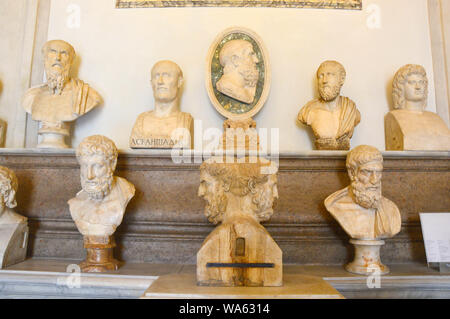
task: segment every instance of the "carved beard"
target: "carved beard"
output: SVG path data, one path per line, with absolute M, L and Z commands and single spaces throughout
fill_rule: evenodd
M 226 211 L 227 205 L 228 200 L 225 194 L 221 195 L 215 196 L 214 195 L 212 199 L 208 198 L 207 199 L 208 203 L 205 208 L 205 214 L 208 219 L 211 223 L 215 224 L 219 223 L 222 219 L 223 215 Z
M 319 85 L 319 92 L 322 99 L 327 102 L 334 100 L 339 94 L 340 93 L 340 89 L 341 87 L 339 85 L 331 86 L 328 85 L 322 86 Z
M 96 180 L 91 180 L 83 179 L 81 180 L 82 188 L 87 194 L 90 200 L 96 201 L 100 201 L 110 193 L 112 187 L 113 177 L 113 171 L 104 176 L 94 179 Z
M 267 188 L 262 191 L 258 193 L 253 197 L 252 201 L 256 206 L 258 210 L 256 214 L 259 221 L 266 221 L 270 219 L 270 218 L 273 214 L 273 208 L 276 204 L 276 197 L 274 200 L 273 192 L 271 189 Z
M 51 93 L 55 95 L 61 95 L 62 91 L 63 90 L 66 83 L 68 82 L 70 70 L 70 64 L 69 64 L 60 69 L 56 69 L 56 71 L 53 67 L 47 68 L 46 67 L 47 84 Z
M 246 87 L 252 87 L 252 88 L 256 86 L 259 76 L 259 72 L 257 68 L 255 66 L 251 65 L 252 66 L 244 66 L 246 67 L 241 66 L 239 70 L 239 74 L 243 77 Z
M 354 196 L 354 199 L 358 205 L 368 209 L 374 209 L 378 208 L 382 197 L 381 190 L 381 183 L 378 183 L 375 185 L 369 183 L 367 184 L 358 181 L 354 181 L 351 185 L 351 190 Z M 374 190 L 369 189 L 369 187 L 376 187 L 376 189 Z

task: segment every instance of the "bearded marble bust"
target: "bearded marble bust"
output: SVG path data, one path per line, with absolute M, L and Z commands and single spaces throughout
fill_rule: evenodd
M 188 113 L 180 111 L 180 105 L 181 90 L 184 80 L 181 68 L 175 63 L 171 61 L 159 61 L 153 67 L 151 73 L 151 82 L 155 103 L 155 109 L 151 111 L 145 112 L 139 115 L 133 127 L 130 139 L 130 148 L 192 148 L 193 144 L 193 117 Z
M 219 54 L 219 59 L 220 63 L 223 68 L 223 75 L 216 84 L 216 87 L 218 91 L 232 98 L 247 104 L 253 103 L 255 96 L 257 83 L 259 76 L 259 72 L 256 65 L 259 61 L 251 43 L 245 40 L 230 40 L 222 48 Z
M 261 174 L 261 167 L 271 169 L 276 173 L 276 169 L 272 163 L 242 163 L 228 164 L 216 163 L 213 161 L 206 161 L 201 167 L 201 181 L 198 193 L 199 196 L 207 201 L 207 205 L 205 209 L 205 215 L 211 223 L 216 224 L 229 221 L 238 216 L 243 216 L 259 223 L 269 220 L 273 214 L 274 201 L 278 198 L 277 181 L 277 174 Z
M 360 145 L 349 152 L 347 156 L 346 165 L 351 182 L 350 186 L 334 193 L 327 198 L 324 203 L 326 208 L 352 239 L 370 240 L 374 240 L 393 237 L 400 231 L 401 225 L 401 216 L 398 208 L 393 202 L 382 196 L 382 188 L 381 181 L 383 166 L 383 158 L 381 153 L 374 147 L 366 145 Z
M 450 131 L 445 122 L 436 114 L 425 110 L 427 105 L 428 87 L 428 81 L 425 69 L 422 66 L 409 64 L 399 69 L 394 78 L 392 95 L 394 104 L 394 110 L 388 113 L 385 118 L 385 134 L 386 150 L 440 150 L 445 151 L 450 150 Z
M 82 189 L 75 197 L 68 201 L 72 218 L 81 234 L 85 236 L 107 237 L 112 235 L 116 229 L 122 222 L 126 207 L 135 193 L 135 189 L 133 185 L 125 179 L 120 177 L 114 176 L 114 172 L 117 162 L 118 152 L 114 142 L 106 137 L 99 135 L 95 135 L 86 138 L 81 142 L 77 149 L 76 154 L 80 167 L 81 184 Z
M 347 76 L 344 68 L 339 62 L 333 61 L 324 61 L 320 66 L 317 72 L 317 77 L 319 92 L 319 98 L 308 102 L 300 111 L 298 115 L 298 121 L 312 128 L 315 138 L 315 145 L 318 150 L 350 150 L 350 140 L 353 135 L 354 129 L 360 122 L 361 117 L 355 103 L 350 99 L 339 94 Z
M 273 214 L 274 201 L 278 198 L 276 167 L 274 163 L 262 159 L 253 163 L 238 163 L 229 158 L 223 163 L 220 158 L 210 158 L 201 165 L 201 180 L 198 195 L 207 201 L 205 214 L 210 222 L 218 225 L 207 237 L 197 255 L 197 284 L 207 286 L 282 286 L 282 251 L 267 231 L 260 223 L 269 220 Z M 273 264 L 273 267 L 254 269 L 251 264 Z M 211 263 L 220 265 L 227 264 L 226 268 L 217 268 L 207 265 Z M 248 264 L 249 268 L 236 267 L 235 264 Z
M 42 50 L 45 61 L 44 63 L 47 81 L 45 84 L 29 89 L 25 94 L 22 101 L 22 105 L 27 113 L 31 114 L 33 120 L 40 122 L 39 134 L 42 139 L 37 147 L 42 148 L 67 148 L 64 138 L 70 136 L 70 128 L 69 123 L 88 112 L 101 103 L 101 98 L 99 94 L 87 84 L 81 80 L 70 77 L 70 73 L 75 57 L 75 49 L 68 43 L 61 40 L 47 41 Z

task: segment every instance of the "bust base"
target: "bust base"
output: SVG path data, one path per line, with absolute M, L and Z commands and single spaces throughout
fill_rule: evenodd
M 113 257 L 113 248 L 116 246 L 115 241 L 113 236 L 106 237 L 86 236 L 84 238 L 84 247 L 86 248 L 87 254 L 86 260 L 79 264 L 82 272 L 105 272 L 118 270 L 120 266 L 120 262 Z
M 42 138 L 41 142 L 37 145 L 37 148 L 47 148 L 66 149 L 70 147 L 65 143 L 65 135 L 57 133 L 39 132 L 39 134 Z
M 380 275 L 387 274 L 390 272 L 389 268 L 385 265 L 381 263 L 380 254 L 380 247 L 386 243 L 382 240 L 361 240 L 351 239 L 350 243 L 354 245 L 355 249 L 355 255 L 354 260 L 345 266 L 345 270 L 351 273 L 365 275 L 369 275 L 379 273 Z

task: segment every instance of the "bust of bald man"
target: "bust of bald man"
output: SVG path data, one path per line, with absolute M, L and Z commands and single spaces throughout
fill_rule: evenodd
M 47 81 L 45 84 L 31 88 L 26 92 L 22 100 L 22 105 L 26 112 L 30 114 L 33 120 L 41 122 L 38 134 L 42 137 L 37 148 L 69 148 L 64 139 L 70 136 L 70 122 L 74 121 L 81 116 L 87 113 L 100 104 L 102 100 L 98 92 L 80 79 L 76 79 L 70 76 L 70 72 L 73 65 L 76 54 L 74 48 L 67 42 L 60 40 L 51 40 L 46 43 L 42 50 Z
M 130 148 L 191 148 L 193 145 L 193 118 L 189 113 L 181 112 L 179 104 L 180 104 L 181 89 L 183 84 L 183 75 L 182 71 L 178 65 L 171 61 L 159 61 L 153 67 L 151 73 L 151 82 L 155 103 L 155 109 L 151 111 L 145 112 L 139 115 L 133 127 L 130 139 Z

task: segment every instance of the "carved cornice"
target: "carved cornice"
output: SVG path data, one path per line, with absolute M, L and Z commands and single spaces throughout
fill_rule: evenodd
M 13 169 L 45 168 L 50 169 L 79 169 L 74 150 L 57 151 L 16 150 L 0 149 L 0 164 Z M 197 153 L 186 157 L 187 163 L 173 163 L 170 151 L 149 152 L 141 151 L 127 151 L 119 153 L 118 170 L 167 171 L 198 171 L 201 163 L 201 158 Z M 279 172 L 302 171 L 310 172 L 333 171 L 346 171 L 345 162 L 347 152 L 335 151 L 307 151 L 299 153 L 279 154 Z M 450 171 L 450 152 L 382 152 L 384 160 L 384 172 L 399 171 L 405 172 L 410 171 L 432 172 Z
M 137 221 L 133 222 L 126 222 L 119 227 L 115 235 L 119 238 L 129 241 L 198 241 L 202 242 L 206 237 L 215 227 L 208 222 L 200 223 L 171 222 Z M 348 237 L 335 223 L 329 224 L 277 224 L 263 223 L 265 227 L 277 242 L 290 243 L 328 241 L 347 241 Z M 29 223 L 32 235 L 38 238 L 67 239 L 77 239 L 82 240 L 82 236 L 78 231 L 72 219 L 30 218 Z M 393 238 L 389 239 L 390 242 L 402 242 L 421 241 L 422 239 L 420 224 L 415 222 L 403 223 L 401 232 Z

